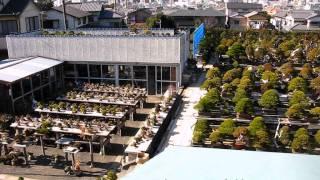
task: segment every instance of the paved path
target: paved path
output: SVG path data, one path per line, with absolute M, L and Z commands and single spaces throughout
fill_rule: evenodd
M 205 76 L 204 72 L 200 77 L 197 82 L 190 85 L 189 87 L 184 90 L 183 96 L 183 102 L 180 108 L 180 111 L 176 119 L 173 120 L 170 125 L 166 134 L 166 137 L 162 142 L 159 149 L 158 148 L 159 152 L 163 151 L 166 147 L 170 145 L 175 146 L 191 146 L 192 137 L 194 125 L 196 123 L 198 112 L 194 108 L 195 105 L 205 93 L 204 91 L 200 90 L 200 86 L 203 81 L 204 81 Z

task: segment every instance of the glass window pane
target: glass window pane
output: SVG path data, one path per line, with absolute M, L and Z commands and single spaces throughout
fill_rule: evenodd
M 87 64 L 77 64 L 76 66 L 78 77 L 88 77 L 88 73 Z
M 106 79 L 102 80 L 101 82 L 106 84 L 115 85 L 115 80 L 104 80 Z
M 170 80 L 170 67 L 162 67 L 162 80 Z
M 163 82 L 162 85 L 162 92 L 163 94 L 169 89 L 170 83 L 171 82 Z
M 30 82 L 31 84 L 30 79 L 28 76 L 26 79 L 25 77 L 22 81 L 24 93 L 26 93 L 30 91 L 31 91 L 31 86 Z
M 146 79 L 146 66 L 133 66 L 133 69 L 134 79 Z
M 33 88 L 36 88 L 40 86 L 40 73 L 38 73 L 33 75 L 32 76 L 32 82 Z
M 105 78 L 115 78 L 115 70 L 114 65 L 102 65 L 102 77 Z
M 20 81 L 17 81 L 13 83 L 12 86 L 12 94 L 13 98 L 16 98 L 22 95 L 22 91 Z
M 50 99 L 50 90 L 49 86 L 44 86 L 46 87 L 42 88 L 43 99 L 45 100 Z
M 120 80 L 119 83 L 120 86 L 132 85 L 132 81 L 130 80 Z
M 34 99 L 37 101 L 41 101 L 42 100 L 41 91 L 40 89 L 36 91 L 34 91 Z
M 171 78 L 170 80 L 172 81 L 176 81 L 176 67 L 171 67 L 171 76 L 170 74 Z
M 161 94 L 161 82 L 157 82 L 157 94 Z
M 41 75 L 42 85 L 47 84 L 49 81 L 49 71 L 47 70 L 43 71 L 42 70 Z
M 56 68 L 55 66 L 56 73 L 56 77 L 58 81 L 62 79 L 62 67 L 61 66 L 57 66 Z
M 134 87 L 141 88 L 147 88 L 147 82 L 145 81 L 134 81 L 133 84 L 134 82 Z
M 74 71 L 75 72 L 74 64 L 64 64 L 63 68 L 64 66 L 64 71 L 65 77 L 75 77 Z
M 50 79 L 51 81 L 55 81 L 55 72 L 54 68 L 50 68 L 49 70 L 50 74 Z
M 119 78 L 122 79 L 132 79 L 132 75 L 130 66 L 120 65 L 119 68 Z
M 157 66 L 157 80 L 161 80 L 161 67 L 159 66 Z
M 101 66 L 99 65 L 89 65 L 89 67 L 90 77 L 94 77 L 99 78 L 101 77 Z

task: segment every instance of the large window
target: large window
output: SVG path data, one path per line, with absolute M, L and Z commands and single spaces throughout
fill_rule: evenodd
M 176 91 L 176 79 L 177 81 L 176 72 L 176 67 L 164 66 L 157 66 L 156 71 L 157 69 L 157 79 L 157 94 L 163 94 L 169 89 L 174 91 L 175 89 Z
M 101 66 L 99 65 L 89 65 L 89 68 L 90 72 L 89 70 L 90 74 L 90 77 L 101 78 Z
M 119 68 L 119 78 L 122 79 L 132 79 L 131 66 L 120 65 Z
M 15 33 L 19 31 L 18 30 L 17 21 L 13 20 L 3 20 L 5 21 L 0 21 L 0 34 L 3 35 L 7 35 L 11 33 Z
M 114 65 L 102 65 L 102 77 L 105 78 L 115 78 L 115 70 Z
M 40 86 L 41 82 L 40 81 L 40 73 L 38 73 L 33 75 L 32 76 L 32 84 L 33 88 L 41 87 Z
M 146 66 L 133 66 L 133 73 L 134 77 L 132 78 L 137 79 L 144 79 L 148 78 L 146 76 Z
M 87 64 L 77 64 L 76 67 L 78 74 L 79 77 L 88 77 L 88 73 Z
M 21 85 L 20 81 L 17 81 L 13 83 L 12 86 L 12 94 L 13 98 L 16 98 L 22 95 L 22 92 Z
M 33 16 L 35 17 L 27 17 L 26 20 L 26 28 L 28 32 L 30 31 L 34 31 L 40 29 L 39 26 L 39 17 L 37 16 Z
M 64 71 L 65 77 L 75 77 L 75 65 L 73 64 L 64 64 L 63 68 L 64 66 Z
M 31 86 L 30 77 L 27 77 L 22 80 L 24 94 L 30 91 L 31 91 Z

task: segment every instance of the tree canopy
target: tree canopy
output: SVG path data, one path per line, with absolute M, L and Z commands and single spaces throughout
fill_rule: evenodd
M 251 136 L 255 136 L 257 131 L 260 130 L 265 130 L 266 128 L 266 126 L 262 117 L 255 117 L 250 123 L 248 128 L 249 132 L 249 133 Z
M 276 108 L 279 104 L 279 96 L 277 91 L 273 89 L 269 89 L 271 90 L 267 90 L 262 96 L 259 102 L 259 105 L 265 108 L 270 109 Z
M 232 135 L 234 131 L 236 126 L 233 120 L 231 119 L 225 119 L 220 125 L 218 129 L 219 131 L 222 136 L 230 136 Z
M 291 91 L 299 90 L 305 92 L 307 91 L 307 84 L 306 80 L 300 77 L 295 77 L 297 78 L 293 78 L 289 83 L 288 90 Z
M 253 105 L 252 101 L 248 98 L 243 98 L 239 100 L 236 104 L 235 108 L 235 112 L 240 113 L 245 113 L 251 115 L 253 114 Z
M 209 91 L 203 98 L 202 97 L 196 106 L 194 107 L 197 109 L 201 112 L 209 112 L 215 108 L 219 104 L 221 100 L 220 93 L 216 88 L 214 88 L 210 90 Z

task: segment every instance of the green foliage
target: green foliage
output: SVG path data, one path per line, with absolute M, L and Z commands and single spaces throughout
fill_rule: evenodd
M 243 126 L 238 126 L 240 127 L 236 127 L 233 133 L 233 135 L 236 139 L 237 138 L 241 135 L 246 136 L 248 133 L 248 129 L 247 128 Z
M 240 81 L 240 85 L 239 83 L 238 88 L 244 89 L 245 90 L 249 90 L 251 88 L 252 84 L 252 82 L 249 77 L 245 76 L 243 76 Z
M 223 77 L 223 81 L 227 82 L 231 82 L 233 80 L 237 78 L 240 78 L 241 74 L 241 69 L 239 68 L 234 68 L 230 70 L 229 70 L 225 73 Z
M 210 134 L 209 138 L 211 142 L 212 144 L 213 142 L 213 144 L 218 142 L 221 141 L 221 136 L 219 131 L 214 131 Z
M 239 100 L 236 104 L 235 108 L 235 112 L 240 113 L 245 113 L 251 115 L 253 114 L 253 105 L 252 101 L 248 98 L 243 98 Z
M 315 91 L 320 91 L 320 76 L 318 77 L 317 77 L 311 80 L 310 85 L 311 88 Z
M 262 75 L 262 78 L 261 79 L 268 82 L 264 83 L 269 85 L 267 86 L 274 89 L 275 87 L 276 89 L 277 83 L 278 85 L 278 80 L 279 80 L 277 76 L 274 72 L 269 71 L 265 71 Z
M 175 28 L 175 24 L 173 19 L 171 17 L 167 16 L 162 13 L 160 13 L 156 15 L 147 19 L 146 22 L 146 26 L 147 24 L 148 28 L 160 28 L 160 20 L 161 22 L 161 28 Z
M 303 109 L 301 105 L 299 104 L 295 104 L 291 106 L 290 106 L 286 112 L 285 115 L 289 118 L 302 118 L 303 114 Z
M 291 91 L 299 90 L 305 92 L 307 91 L 307 84 L 306 80 L 300 77 L 297 77 L 293 79 L 289 82 L 288 90 Z
M 315 139 L 316 144 L 317 142 L 317 145 L 320 145 L 320 130 L 318 130 L 314 137 Z
M 220 77 L 221 74 L 219 68 L 218 67 L 214 67 L 214 68 L 209 69 L 206 75 L 207 80 L 208 79 L 212 79 L 216 77 Z
M 221 55 L 227 54 L 225 53 L 228 51 L 228 47 L 224 45 L 220 44 L 216 49 L 216 52 Z
M 247 92 L 243 89 L 239 88 L 236 90 L 236 91 L 235 95 L 232 100 L 234 103 L 238 103 L 237 102 L 241 100 L 239 99 L 248 98 Z
M 204 139 L 208 136 L 208 133 L 209 125 L 207 120 L 200 119 L 196 122 L 193 134 L 193 142 L 198 143 L 202 143 Z
M 279 46 L 280 50 L 283 51 L 285 56 L 288 57 L 289 57 L 292 51 L 295 48 L 296 44 L 294 40 L 289 40 L 291 41 L 285 40 L 287 41 L 283 41 Z
M 320 107 L 316 107 L 310 110 L 310 114 L 314 117 L 318 119 L 320 119 Z
M 117 180 L 117 176 L 115 172 L 116 171 L 110 170 L 109 170 L 106 174 L 105 180 Z
M 309 135 L 306 129 L 304 128 L 299 128 L 294 135 L 294 138 L 291 145 L 291 148 L 296 151 L 301 151 L 303 149 L 308 147 L 309 145 Z
M 304 108 L 308 107 L 309 103 L 309 101 L 307 97 L 304 92 L 300 91 L 294 91 L 289 101 L 289 106 L 291 106 L 295 104 L 299 104 L 302 108 Z
M 276 108 L 279 104 L 279 96 L 277 91 L 273 89 L 269 90 L 267 90 L 262 96 L 259 102 L 259 105 L 265 108 L 271 109 Z
M 280 130 L 281 137 L 280 135 L 279 140 L 281 143 L 281 144 L 285 146 L 289 145 L 290 141 L 290 130 L 288 126 L 283 126 Z
M 216 88 L 214 88 L 210 90 L 209 91 L 203 98 L 202 97 L 196 106 L 194 107 L 197 109 L 201 112 L 209 112 L 215 108 L 216 108 L 219 103 L 220 105 L 221 100 L 220 93 Z
M 248 128 L 249 132 L 249 133 L 251 136 L 255 136 L 257 131 L 261 130 L 265 130 L 266 128 L 266 126 L 262 117 L 255 117 L 250 123 Z
M 240 79 L 239 78 L 235 78 L 234 81 L 233 79 L 231 83 L 230 83 L 234 88 L 238 86 L 240 83 Z
M 228 51 L 226 53 L 228 56 L 234 59 L 238 59 L 241 56 L 245 55 L 245 49 L 242 45 L 238 43 L 234 43 L 231 47 L 229 47 Z
M 215 88 L 219 88 L 220 90 L 221 84 L 221 78 L 217 77 L 215 77 L 211 79 L 207 79 L 201 86 L 202 89 L 211 90 L 209 89 Z
M 265 147 L 270 144 L 270 141 L 269 136 L 267 131 L 263 129 L 259 129 L 261 130 L 256 131 L 256 135 L 255 135 L 253 147 L 257 148 L 258 149 Z
M 286 77 L 292 74 L 294 70 L 292 64 L 289 62 L 284 64 L 280 67 L 280 72 Z
M 312 68 L 310 64 L 307 63 L 303 65 L 302 69 L 301 69 L 299 74 L 302 78 L 307 79 L 311 78 L 312 76 Z
M 224 136 L 231 136 L 233 133 L 236 126 L 233 120 L 231 119 L 225 119 L 220 125 L 218 129 L 221 135 Z

